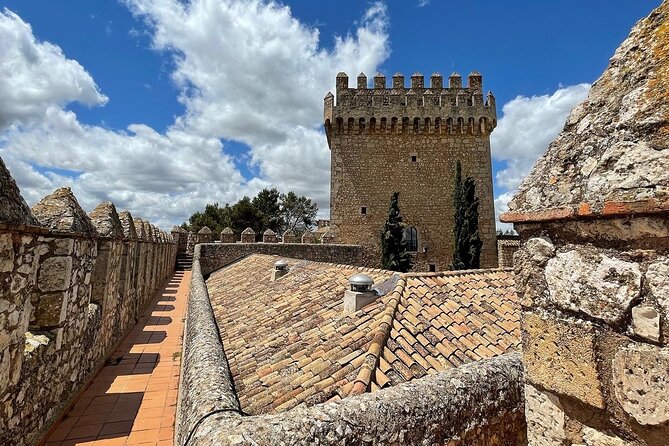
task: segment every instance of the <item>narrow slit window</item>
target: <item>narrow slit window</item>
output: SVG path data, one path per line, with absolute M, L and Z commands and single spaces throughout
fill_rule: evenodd
M 360 214 L 363 215 L 367 215 L 367 207 L 365 206 L 361 206 L 360 209 Z
M 412 163 L 417 163 L 417 155 L 413 154 L 410 157 Z

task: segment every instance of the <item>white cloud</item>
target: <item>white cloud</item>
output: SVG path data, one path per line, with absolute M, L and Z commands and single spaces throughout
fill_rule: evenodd
M 163 135 L 140 123 L 121 132 L 80 123 L 75 114 L 64 108 L 68 102 L 76 101 L 91 105 L 102 105 L 106 101 L 87 72 L 75 61 L 67 59 L 55 44 L 36 43 L 29 26 L 11 12 L 4 15 L 22 32 L 4 35 L 0 48 L 15 48 L 23 40 L 44 51 L 34 53 L 35 62 L 18 64 L 20 78 L 34 78 L 33 66 L 51 65 L 50 70 L 71 70 L 69 77 L 62 74 L 44 89 L 52 95 L 38 102 L 30 114 L 0 108 L 9 127 L 0 135 L 0 153 L 31 204 L 60 185 L 71 185 L 83 206 L 89 210 L 99 202 L 110 198 L 120 209 L 127 208 L 139 215 L 148 217 L 165 227 L 181 221 L 208 202 L 232 201 L 270 185 L 313 197 L 325 210 L 329 205 L 329 153 L 321 126 L 323 97 L 333 87 L 336 73 L 344 69 L 354 76 L 362 70 L 373 74 L 389 53 L 386 9 L 382 3 L 372 3 L 353 34 L 336 38 L 332 51 L 321 48 L 318 30 L 297 22 L 287 7 L 258 0 L 219 2 L 196 0 L 186 3 L 176 0 L 133 0 L 128 3 L 132 11 L 149 23 L 155 48 L 176 60 L 173 78 L 181 91 L 180 99 L 187 109 Z M 251 146 L 249 161 L 260 169 L 260 177 L 245 182 L 226 153 L 220 139 L 235 139 Z M 63 175 L 63 168 L 79 175 Z M 0 62 L 8 57 L 0 52 Z
M 252 161 L 260 167 L 262 179 L 285 190 L 292 189 L 315 198 L 321 208 L 329 207 L 329 154 L 324 136 L 319 129 L 322 123 L 323 99 L 327 91 L 333 89 L 336 72 L 345 70 L 352 77 L 362 70 L 373 74 L 388 55 L 387 14 L 385 4 L 378 2 L 371 5 L 353 34 L 336 38 L 333 50 L 329 51 L 319 46 L 319 30 L 303 25 L 292 16 L 289 8 L 275 3 L 258 1 L 216 2 L 195 0 L 187 4 L 175 1 L 127 0 L 134 13 L 145 18 L 154 32 L 153 44 L 156 49 L 175 53 L 176 66 L 172 77 L 182 89 L 181 100 L 187 107 L 187 113 L 177 119 L 176 127 L 207 137 L 221 137 L 240 141 L 250 145 Z
M 528 97 L 519 96 L 505 104 L 502 109 L 503 115 L 491 137 L 492 156 L 496 160 L 506 163 L 506 167 L 496 173 L 496 185 L 502 189 L 495 201 L 496 209 L 498 215 L 506 210 L 506 206 L 522 180 L 529 172 L 535 162 L 546 150 L 548 146 L 557 136 L 562 129 L 568 115 L 572 108 L 584 100 L 590 88 L 588 83 L 559 88 L 554 94 Z
M 5 8 L 0 14 L 0 132 L 12 124 L 23 124 L 41 119 L 48 108 L 54 106 L 58 107 L 73 101 L 88 105 L 103 105 L 108 100 L 99 90 L 89 73 L 78 62 L 66 58 L 59 47 L 47 42 L 38 42 L 33 35 L 31 27 L 13 12 Z

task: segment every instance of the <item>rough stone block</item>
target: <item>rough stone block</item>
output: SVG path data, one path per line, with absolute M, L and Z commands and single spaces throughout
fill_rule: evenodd
M 38 327 L 51 327 L 59 325 L 65 318 L 66 314 L 68 293 L 56 293 L 52 294 L 45 294 L 40 297 L 34 313 L 35 317 L 34 324 Z
M 46 292 L 66 290 L 70 285 L 72 269 L 72 257 L 52 257 L 45 260 L 40 267 L 38 283 L 39 289 Z
M 613 360 L 613 375 L 615 395 L 625 411 L 641 424 L 655 426 L 669 421 L 669 350 L 643 344 L 636 344 L 619 350 Z
M 610 257 L 592 248 L 584 247 L 579 248 L 560 253 L 546 263 L 545 276 L 550 294 L 551 301 L 561 308 L 574 311 L 582 311 L 591 316 L 609 323 L 617 323 L 623 318 L 631 305 L 632 301 L 640 295 L 641 285 L 641 272 L 638 264 Z
M 645 276 L 647 285 L 651 295 L 656 298 L 658 303 L 663 307 L 665 315 L 669 315 L 669 257 L 663 257 L 654 262 L 649 265 Z
M 632 319 L 633 329 L 635 334 L 655 342 L 659 341 L 660 335 L 660 315 L 656 309 L 650 306 L 640 306 L 632 308 Z
M 14 254 L 12 238 L 12 234 L 0 234 L 0 272 L 8 272 L 12 271 L 14 264 Z
M 586 446 L 628 446 L 631 444 L 629 442 L 620 438 L 615 436 L 611 436 L 591 428 L 587 426 L 583 426 L 582 432 L 583 434 L 583 440 Z
M 527 423 L 527 427 L 528 443 L 533 446 L 555 446 L 564 444 L 566 438 L 565 427 L 565 415 L 563 409 L 557 396 L 553 395 L 548 392 L 541 391 L 529 384 L 525 384 L 525 412 Z
M 605 408 L 601 389 L 601 385 L 596 365 L 594 327 L 585 323 L 570 323 L 556 319 L 547 320 L 533 313 L 524 313 L 522 322 L 523 334 L 523 355 L 526 377 L 529 382 L 539 385 L 555 393 L 571 396 L 598 408 Z

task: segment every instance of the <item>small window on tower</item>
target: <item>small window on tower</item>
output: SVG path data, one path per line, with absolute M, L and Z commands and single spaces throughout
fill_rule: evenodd
M 436 272 L 436 264 L 432 262 L 430 263 L 429 264 L 429 272 Z
M 367 207 L 365 206 L 361 206 L 360 209 L 360 214 L 363 215 L 367 215 Z
M 411 154 L 410 157 L 412 163 L 417 163 L 417 154 Z

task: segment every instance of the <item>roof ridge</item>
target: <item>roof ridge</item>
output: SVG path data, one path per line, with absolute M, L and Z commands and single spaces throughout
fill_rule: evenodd
M 406 284 L 406 279 L 400 276 L 395 287 L 392 292 L 388 294 L 390 298 L 386 307 L 383 312 L 378 327 L 375 332 L 362 364 L 350 391 L 348 396 L 365 393 L 369 387 L 374 372 L 378 365 L 381 354 L 387 343 L 395 316 L 395 314 L 401 300 Z
M 444 277 L 474 274 L 492 273 L 499 272 L 513 272 L 513 268 L 481 268 L 479 269 L 456 270 L 452 271 L 430 272 L 415 272 L 401 273 L 402 278 L 439 277 Z

